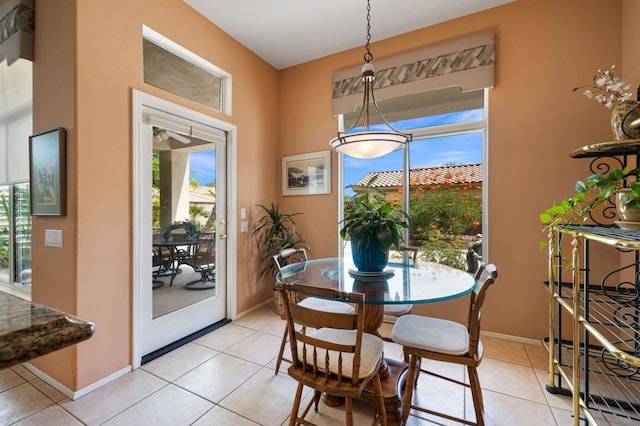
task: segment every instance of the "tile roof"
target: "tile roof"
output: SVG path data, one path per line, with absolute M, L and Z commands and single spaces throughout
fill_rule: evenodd
M 464 165 L 455 165 L 424 168 L 416 168 L 410 170 L 410 186 L 423 185 L 452 184 L 482 184 L 483 171 L 482 164 L 466 164 Z M 377 176 L 371 186 L 381 188 L 397 187 L 402 185 L 402 170 L 396 170 L 392 171 L 368 172 L 358 183 L 358 185 L 364 185 L 375 176 Z
M 211 194 L 210 190 L 215 194 L 215 187 L 202 186 L 197 188 L 191 187 L 189 189 L 189 203 L 211 204 L 215 204 L 215 195 Z

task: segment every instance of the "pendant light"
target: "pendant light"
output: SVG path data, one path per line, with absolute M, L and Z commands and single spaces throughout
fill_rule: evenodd
M 347 134 L 343 129 L 339 130 L 338 136 L 330 141 L 331 147 L 338 152 L 353 157 L 367 159 L 379 157 L 387 154 L 402 147 L 412 139 L 412 135 L 399 132 L 392 127 L 382 115 L 375 100 L 373 86 L 375 78 L 375 71 L 373 63 L 373 56 L 370 50 L 370 0 L 367 0 L 367 34 L 364 57 L 365 63 L 362 68 L 362 80 L 364 84 L 364 91 L 362 107 L 358 116 L 349 130 L 361 127 L 361 131 Z M 370 112 L 375 112 L 379 118 L 379 122 L 388 128 L 386 130 L 371 130 Z

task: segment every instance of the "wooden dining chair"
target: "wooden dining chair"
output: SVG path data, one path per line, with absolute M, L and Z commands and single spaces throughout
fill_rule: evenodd
M 364 324 L 365 295 L 361 293 L 349 293 L 331 289 L 289 284 L 279 282 L 275 284 L 276 290 L 281 292 L 285 301 L 285 312 L 292 356 L 292 363 L 288 370 L 288 374 L 297 381 L 298 385 L 290 417 L 289 425 L 303 424 L 312 425 L 305 418 L 313 404 L 316 413 L 322 393 L 345 398 L 346 425 L 353 425 L 352 399 L 360 397 L 368 383 L 372 382 L 373 393 L 377 408 L 376 423 L 386 425 L 386 415 L 380 375 L 380 368 L 383 357 L 383 341 L 377 336 L 363 332 Z M 348 313 L 319 311 L 291 301 L 290 293 L 298 294 L 308 298 L 339 299 L 356 307 L 353 311 Z M 315 391 L 313 396 L 300 415 L 300 406 L 304 386 L 310 387 Z M 301 330 L 307 327 L 314 330 L 307 333 Z
M 483 347 L 480 338 L 480 328 L 481 310 L 487 291 L 497 278 L 497 269 L 494 264 L 481 265 L 477 274 L 477 284 L 471 296 L 466 326 L 456 322 L 435 318 L 413 315 L 406 315 L 397 320 L 392 331 L 392 339 L 403 346 L 403 351 L 409 362 L 409 367 L 402 397 L 402 410 L 403 424 L 405 424 L 412 409 L 466 424 L 484 426 L 483 410 L 484 411 L 482 393 L 477 371 L 483 356 Z M 475 409 L 476 423 L 414 405 L 412 398 L 417 376 L 421 372 L 470 388 Z M 469 377 L 469 384 L 421 368 L 421 358 L 458 364 L 466 366 Z
M 288 296 L 294 298 L 289 300 L 308 308 L 326 312 L 347 313 L 353 312 L 353 307 L 349 304 L 343 302 L 332 300 L 328 300 L 312 297 L 308 298 L 298 293 L 289 293 Z M 289 264 L 308 261 L 305 248 L 290 248 L 282 250 L 272 258 L 278 272 L 282 272 L 282 268 Z M 284 357 L 284 352 L 288 334 L 285 328 L 281 341 L 275 369 L 275 375 L 278 374 L 282 361 L 292 362 L 291 360 Z M 274 303 L 276 306 L 276 312 L 280 314 L 283 319 L 285 319 L 284 304 L 284 300 L 281 292 L 276 291 L 274 287 Z

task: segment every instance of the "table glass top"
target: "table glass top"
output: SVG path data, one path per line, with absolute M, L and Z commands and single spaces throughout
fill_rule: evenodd
M 276 279 L 286 282 L 321 287 L 332 288 L 349 292 L 356 291 L 365 293 L 366 304 L 390 304 L 423 303 L 433 302 L 451 299 L 470 293 L 475 288 L 475 281 L 472 275 L 464 271 L 447 266 L 434 263 L 421 263 L 417 266 L 400 263 L 389 263 L 382 275 L 358 274 L 350 257 L 320 259 L 289 265 L 283 268 L 282 273 L 277 275 Z

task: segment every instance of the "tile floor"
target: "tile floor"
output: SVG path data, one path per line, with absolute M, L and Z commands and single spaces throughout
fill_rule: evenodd
M 71 401 L 20 366 L 0 371 L 0 425 L 197 425 L 283 425 L 288 421 L 296 384 L 286 373 L 286 366 L 274 376 L 275 359 L 285 323 L 274 314 L 272 307 L 264 307 L 163 356 L 75 401 Z M 544 347 L 485 337 L 485 358 L 479 369 L 485 404 L 485 424 L 490 425 L 520 426 L 571 425 L 570 398 L 548 394 L 545 390 L 547 357 Z M 457 415 L 474 416 L 469 392 L 460 387 L 422 375 L 415 395 L 426 405 Z M 311 420 L 321 425 L 344 424 L 343 407 L 331 408 L 321 403 L 319 414 L 311 415 Z M 368 403 L 357 401 L 354 405 L 355 425 L 372 424 L 374 408 Z M 410 417 L 410 425 L 431 425 L 456 424 L 440 419 L 432 421 Z M 386 342 L 385 355 L 398 358 L 402 355 L 400 346 Z M 440 365 L 435 367 L 463 378 L 465 372 L 460 366 Z

